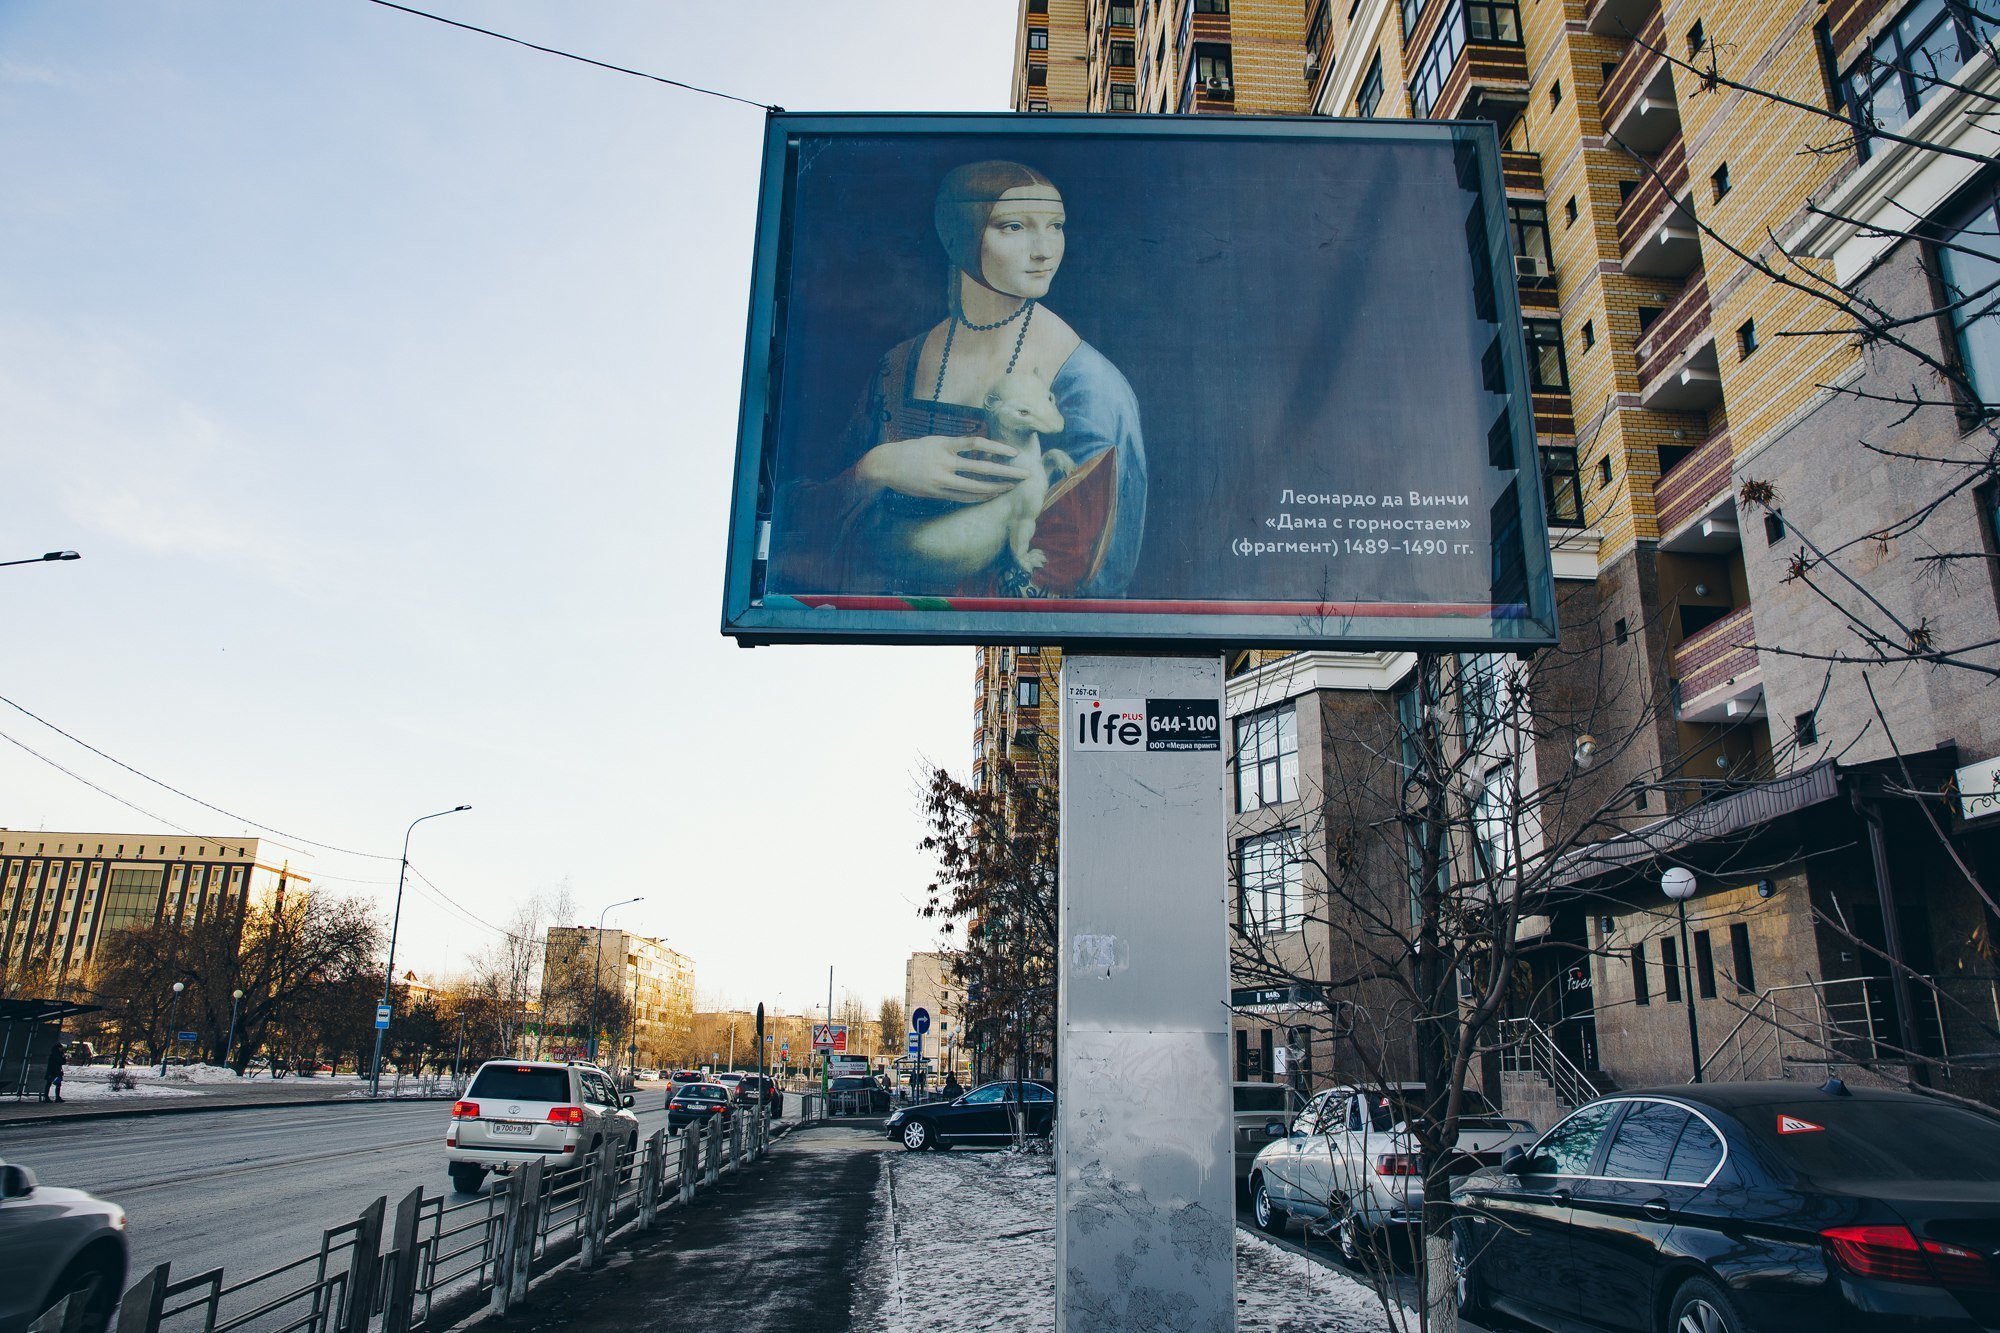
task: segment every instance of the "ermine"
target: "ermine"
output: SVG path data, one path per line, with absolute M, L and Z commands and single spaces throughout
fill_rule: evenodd
M 1036 525 L 1052 479 L 1064 476 L 1076 466 L 1062 450 L 1042 450 L 1041 435 L 1060 433 L 1066 424 L 1049 389 L 1033 379 L 1009 375 L 987 396 L 983 405 L 989 420 L 988 437 L 1017 450 L 1009 461 L 1025 469 L 1029 475 L 1006 494 L 912 525 L 905 538 L 908 549 L 931 569 L 960 579 L 991 567 L 1005 548 L 1021 571 L 1032 573 L 1043 565 L 1047 556 L 1033 547 Z

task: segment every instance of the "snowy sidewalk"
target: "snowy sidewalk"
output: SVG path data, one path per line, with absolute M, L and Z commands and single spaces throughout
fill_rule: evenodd
M 1047 1329 L 1054 1323 L 1055 1179 L 1051 1157 L 1005 1153 L 897 1153 L 885 1158 L 850 1326 L 857 1330 L 926 1333 Z M 1375 1294 L 1347 1276 L 1238 1229 L 1237 1236 L 1238 1329 L 1243 1333 L 1378 1333 L 1389 1326 Z
M 356 1075 L 306 1077 L 294 1075 L 274 1080 L 265 1075 L 241 1078 L 228 1068 L 202 1064 L 170 1066 L 164 1078 L 156 1065 L 132 1066 L 120 1072 L 107 1065 L 74 1066 L 65 1070 L 62 1103 L 41 1102 L 38 1091 L 18 1100 L 10 1092 L 0 1096 L 0 1123 L 76 1120 L 104 1116 L 223 1109 L 235 1107 L 334 1102 L 368 1098 L 367 1078 Z M 448 1095 L 448 1082 L 443 1093 L 427 1092 L 425 1083 L 414 1078 L 403 1080 L 399 1091 L 393 1078 L 385 1081 L 384 1094 L 404 1097 Z M 114 1086 L 114 1073 L 130 1074 L 133 1087 Z

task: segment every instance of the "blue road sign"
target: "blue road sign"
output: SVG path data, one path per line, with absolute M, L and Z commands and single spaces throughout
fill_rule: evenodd
M 386 1029 L 390 1026 L 391 1012 L 391 1006 L 386 1004 L 377 1005 L 374 1026 L 378 1029 Z
M 916 1056 L 921 1054 L 921 1034 L 912 1031 L 907 1037 L 907 1050 L 909 1055 Z
M 198 1040 L 199 1034 L 194 1031 L 182 1031 L 177 1034 L 177 1040 L 184 1042 L 190 1042 Z
M 911 1012 L 911 1025 L 914 1031 L 919 1035 L 929 1032 L 931 1024 L 931 1016 L 926 1008 L 918 1007 Z

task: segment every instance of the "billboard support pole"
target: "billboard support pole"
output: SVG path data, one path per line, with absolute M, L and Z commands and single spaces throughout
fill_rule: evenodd
M 1060 800 L 1059 1085 L 1062 1103 L 1057 1136 L 1057 1328 L 1068 1332 L 1157 1329 L 1161 1310 L 1177 1311 L 1176 1326 L 1197 1331 L 1235 1328 L 1233 1172 L 1230 1127 L 1225 767 L 1220 740 L 1225 673 L 1221 656 L 1076 656 L 1063 660 Z

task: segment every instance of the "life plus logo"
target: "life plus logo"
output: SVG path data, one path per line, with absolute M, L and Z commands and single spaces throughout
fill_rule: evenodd
M 1092 697 L 1071 699 L 1073 724 L 1072 743 L 1079 750 L 1143 752 L 1147 747 L 1146 707 L 1142 700 L 1109 700 Z
M 1215 751 L 1220 749 L 1220 715 L 1218 702 L 1212 699 L 1107 699 L 1099 696 L 1095 687 L 1073 686 L 1068 693 L 1072 748 L 1081 751 L 1147 752 Z

